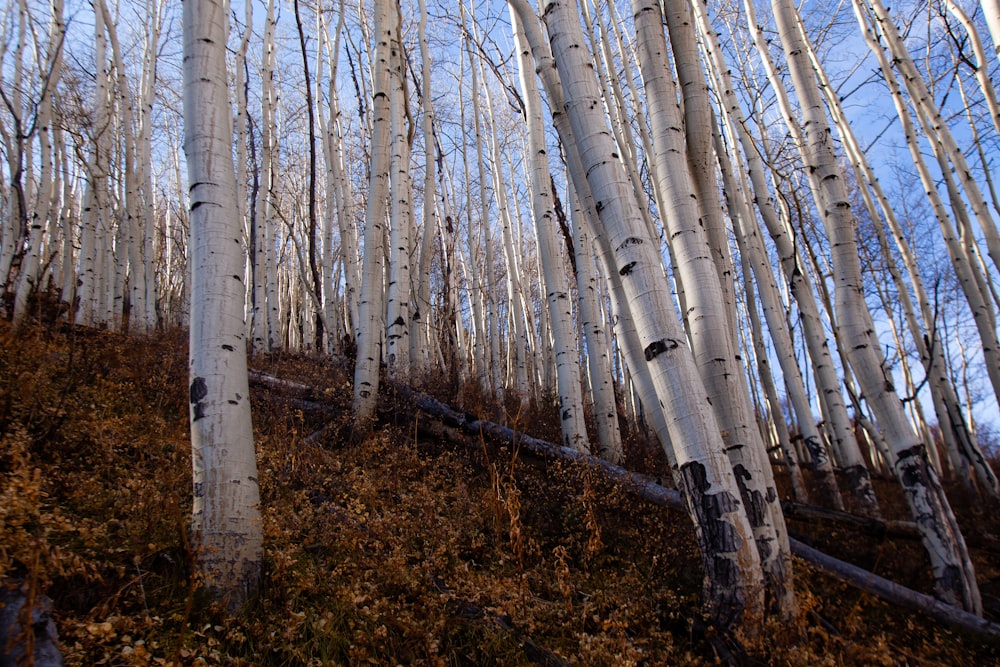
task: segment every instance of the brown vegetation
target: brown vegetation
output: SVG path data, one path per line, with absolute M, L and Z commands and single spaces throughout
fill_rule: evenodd
M 315 387 L 311 395 L 279 388 L 254 389 L 254 410 L 266 535 L 266 580 L 261 594 L 240 617 L 228 618 L 199 593 L 185 532 L 191 500 L 186 393 L 186 335 L 175 331 L 146 342 L 92 331 L 30 329 L 17 336 L 0 324 L 0 537 L 0 580 L 21 581 L 52 598 L 67 665 L 550 664 L 607 665 L 713 664 L 720 659 L 748 665 L 986 665 L 1000 659 L 1000 645 L 895 609 L 798 564 L 796 583 L 803 614 L 791 624 L 776 623 L 757 636 L 718 637 L 700 615 L 701 567 L 687 517 L 647 504 L 579 467 L 542 461 L 482 441 L 470 448 L 429 436 L 405 404 L 386 402 L 373 432 L 351 439 L 349 372 L 333 361 L 287 356 L 253 361 L 256 368 Z M 812 519 L 789 521 L 792 530 L 818 547 L 917 589 L 931 590 L 920 546 L 904 537 L 875 537 Z M 988 606 L 987 616 L 998 619 L 1000 524 L 995 510 L 954 495 Z M 877 487 L 888 518 L 906 518 L 898 487 L 888 482 Z M 519 418 L 520 428 L 543 434 L 551 416 L 544 410 Z M 646 459 L 633 442 L 631 460 Z

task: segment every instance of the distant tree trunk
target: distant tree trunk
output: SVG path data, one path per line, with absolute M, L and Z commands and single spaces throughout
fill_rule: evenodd
M 39 65 L 45 69 L 39 73 L 43 78 L 41 97 L 37 102 L 33 123 L 39 139 L 39 159 L 41 163 L 33 212 L 24 216 L 15 216 L 4 225 L 18 226 L 27 221 L 27 247 L 21 263 L 20 277 L 15 295 L 13 323 L 19 326 L 27 312 L 28 299 L 39 288 L 44 230 L 52 218 L 57 217 L 60 177 L 54 170 L 56 156 L 53 152 L 52 139 L 54 115 L 53 92 L 61 75 L 62 63 L 62 47 L 66 28 L 61 0 L 55 0 L 51 3 L 47 45 L 44 58 L 40 58 Z M 26 143 L 32 140 L 21 127 L 25 119 L 17 119 L 15 123 L 17 135 L 14 139 L 19 147 L 16 152 L 20 155 Z M 27 199 L 23 187 L 15 184 L 12 194 L 14 198 L 21 196 Z M 26 4 L 21 3 L 21 21 L 29 21 Z M 7 274 L 0 267 L 0 284 L 6 281 Z M 3 285 L 0 286 L 0 300 L 3 296 Z M 4 251 L 13 250 L 5 244 Z M 36 43 L 36 51 L 42 47 Z
M 976 325 L 988 374 L 996 395 L 1000 395 L 1000 344 L 996 332 L 996 317 L 989 294 L 983 288 L 984 279 L 979 264 L 970 255 L 971 233 L 962 234 L 956 228 L 937 189 L 937 185 L 927 165 L 899 84 L 893 74 L 890 61 L 872 30 L 867 28 L 864 37 L 877 58 L 893 99 L 914 165 L 940 229 L 951 263 Z M 931 311 L 931 305 L 913 259 L 909 257 L 907 239 L 875 177 L 868 175 L 869 180 L 881 204 L 898 249 L 906 262 L 930 338 L 925 340 L 924 335 L 915 333 L 914 337 L 931 384 L 940 425 L 950 433 L 961 454 L 972 464 L 986 491 L 995 496 L 998 488 L 996 477 L 986 462 L 961 413 L 957 394 L 944 366 L 942 355 L 944 345 L 932 329 L 936 318 Z M 855 163 L 864 168 L 863 158 L 849 130 L 844 133 L 846 147 L 853 150 Z M 964 206 L 957 194 L 952 200 L 957 214 Z M 861 5 L 855 5 L 855 13 L 860 23 L 864 16 Z M 910 295 L 904 295 L 904 307 Z M 869 167 L 862 173 L 871 174 Z M 936 149 L 940 162 L 943 158 Z M 949 176 L 945 182 L 953 183 Z M 955 192 L 952 184 L 949 191 Z
M 597 426 L 598 441 L 597 450 L 601 457 L 613 463 L 622 463 L 624 456 L 615 391 L 607 322 L 603 318 L 600 304 L 601 292 L 594 262 L 592 237 L 585 230 L 586 225 L 581 216 L 585 215 L 570 182 L 570 199 L 572 206 L 572 225 L 575 257 L 580 326 L 583 331 L 587 353 L 588 375 L 594 420 Z
M 194 488 L 193 533 L 201 573 L 211 591 L 231 609 L 237 609 L 257 589 L 263 553 L 258 484 L 252 429 L 246 360 L 242 233 L 237 211 L 235 172 L 232 160 L 232 123 L 225 54 L 228 20 L 224 3 L 211 0 L 187 0 L 183 6 L 185 151 L 188 167 L 191 230 L 190 407 Z
M 790 224 L 783 224 L 767 187 L 761 149 L 754 145 L 747 131 L 737 104 L 726 104 L 734 116 L 733 126 L 743 147 L 757 207 L 774 242 L 786 279 L 798 306 L 806 344 L 833 443 L 832 449 L 838 453 L 838 462 L 843 471 L 848 492 L 863 513 L 876 517 L 880 512 L 868 469 L 858 446 L 847 409 L 816 300 L 815 289 L 798 249 L 801 245 Z M 791 110 L 791 104 L 778 76 L 752 2 L 745 0 L 744 4 L 755 45 L 779 104 L 783 118 L 797 145 L 802 145 L 801 129 Z M 767 137 L 761 136 L 763 152 L 767 152 Z M 810 444 L 822 448 L 822 443 L 816 442 Z M 825 454 L 815 449 L 816 456 Z
M 303 70 L 308 128 L 307 132 L 309 169 L 307 176 L 307 234 L 309 275 L 311 279 L 310 288 L 316 304 L 323 304 L 323 279 L 319 265 L 319 252 L 317 246 L 317 237 L 319 232 L 316 193 L 317 167 L 315 106 L 313 100 L 313 83 L 310 73 L 307 42 L 298 0 L 293 0 L 293 8 L 299 41 Z M 318 351 L 323 349 L 323 337 L 324 325 L 321 308 L 315 308 L 313 313 L 315 326 L 313 339 L 308 344 Z
M 353 189 L 347 171 L 345 162 L 346 158 L 342 133 L 341 113 L 336 88 L 336 78 L 340 43 L 345 13 L 343 0 L 341 0 L 335 39 L 331 40 L 328 34 L 325 40 L 330 66 L 328 89 L 329 118 L 326 124 L 324 145 L 327 169 L 327 197 L 335 200 L 335 209 L 328 211 L 328 215 L 336 217 L 340 238 L 340 256 L 343 269 L 344 290 L 343 296 L 347 322 L 345 328 L 353 342 L 357 339 L 359 324 L 359 294 L 361 279 L 360 273 L 357 222 Z
M 110 153 L 109 79 L 107 65 L 107 39 L 105 29 L 106 16 L 98 2 L 94 7 L 95 11 L 95 77 L 94 102 L 95 116 L 93 125 L 96 136 L 92 137 L 91 151 L 81 228 L 78 276 L 78 285 L 76 293 L 76 323 L 86 326 L 94 326 L 102 321 L 99 311 L 100 295 L 102 287 L 100 241 L 104 237 L 109 220 L 106 201 Z
M 801 438 L 812 460 L 812 467 L 823 497 L 835 509 L 843 510 L 843 502 L 838 489 L 830 456 L 822 440 L 806 393 L 805 386 L 783 310 L 781 299 L 757 220 L 752 208 L 752 198 L 757 200 L 763 216 L 773 216 L 773 210 L 762 195 L 766 193 L 766 186 L 760 177 L 754 187 L 746 188 L 747 174 L 741 162 L 735 170 L 722 149 L 717 151 L 725 183 L 726 195 L 729 199 L 735 235 L 742 255 L 755 280 L 767 326 L 782 373 L 789 400 L 797 418 Z M 706 50 L 713 59 L 710 70 L 715 75 L 718 89 L 724 91 L 720 111 L 731 133 L 739 136 L 731 140 L 733 144 L 740 143 L 755 174 L 759 177 L 763 176 L 758 155 L 744 128 L 745 118 L 733 92 L 733 87 L 718 38 L 702 5 L 696 2 L 693 6 L 703 38 L 708 42 Z M 785 452 L 793 481 L 796 474 L 797 461 L 793 463 L 794 453 Z
M 497 133 L 491 92 L 488 86 L 484 86 L 483 93 L 486 115 L 485 139 L 490 151 L 492 162 L 490 171 L 495 204 L 501 225 L 501 237 L 506 274 L 507 298 L 507 319 L 511 334 L 507 338 L 508 354 L 513 366 L 513 378 L 508 377 L 507 386 L 514 382 L 521 410 L 525 410 L 531 398 L 531 388 L 528 381 L 528 359 L 529 351 L 527 313 L 524 297 L 520 255 L 515 246 L 511 208 L 507 194 L 507 180 L 504 176 L 505 162 Z M 481 69 L 479 74 L 485 79 Z M 478 65 L 482 67 L 482 58 Z
M 438 223 L 436 217 L 437 181 L 437 163 L 435 157 L 436 142 L 434 129 L 435 121 L 432 91 L 432 72 L 427 33 L 427 9 L 425 0 L 419 0 L 418 40 L 420 45 L 421 61 L 420 103 L 422 110 L 422 129 L 424 149 L 424 176 L 422 202 L 422 220 L 423 226 L 417 268 L 413 275 L 414 297 L 411 319 L 412 327 L 410 334 L 410 359 L 414 374 L 423 379 L 433 366 L 433 351 L 439 343 L 432 334 L 433 311 L 431 299 L 431 266 L 434 250 L 434 238 L 440 238 L 437 232 Z
M 263 54 L 261 76 L 261 169 L 264 190 L 263 205 L 255 208 L 255 223 L 256 238 L 254 262 L 257 279 L 255 283 L 257 309 L 255 314 L 259 321 L 254 327 L 255 349 L 269 352 L 277 350 L 281 346 L 280 331 L 280 304 L 275 240 L 279 173 L 279 154 L 277 113 L 279 97 L 275 84 L 276 54 L 275 32 L 277 20 L 274 0 L 268 0 L 264 25 Z
M 1000 486 L 962 415 L 954 385 L 943 364 L 942 344 L 921 274 L 899 221 L 849 123 L 818 59 L 810 47 L 813 65 L 824 84 L 823 90 L 847 153 L 854 167 L 864 204 L 871 217 L 880 249 L 897 290 L 897 297 L 915 347 L 923 365 L 942 436 L 950 456 L 959 458 L 974 469 L 986 493 L 995 497 L 1000 493 Z M 907 271 L 923 320 L 923 328 L 917 321 L 917 310 L 891 252 L 882 219 L 893 234 L 896 249 Z M 902 103 L 898 88 L 890 79 L 890 90 L 908 136 L 912 136 L 912 125 Z M 953 262 L 960 265 L 961 259 L 956 257 Z
M 760 379 L 769 408 L 774 428 L 786 464 L 796 500 L 808 504 L 809 499 L 798 458 L 792 443 L 770 367 L 769 356 L 764 343 L 763 331 L 757 309 L 756 291 L 759 295 L 770 335 L 794 410 L 805 413 L 800 417 L 802 437 L 808 441 L 814 440 L 824 455 L 826 450 L 819 443 L 819 434 L 805 396 L 804 386 L 780 304 L 780 297 L 752 209 L 742 194 L 744 190 L 736 185 L 736 175 L 725 152 L 717 148 L 730 213 L 741 260 L 747 313 L 750 319 L 752 343 L 755 348 Z M 828 456 L 819 460 L 814 455 L 813 464 L 825 462 L 824 475 L 820 478 L 822 494 L 835 509 L 844 510 Z M 746 181 L 740 169 L 741 182 Z
M 936 146 L 935 151 L 945 156 L 952 167 L 944 172 L 951 173 L 960 185 L 979 225 L 994 267 L 1000 270 L 1000 233 L 988 209 L 986 201 L 977 184 L 961 150 L 932 95 L 914 63 L 907 47 L 886 8 L 880 0 L 868 0 L 863 8 L 859 0 L 855 0 L 855 13 L 862 31 L 868 31 L 868 24 L 863 17 L 869 12 L 871 23 L 876 26 L 892 59 L 892 65 L 898 71 L 907 90 L 928 140 Z M 869 39 L 869 47 L 876 47 Z M 995 108 L 989 110 L 992 117 Z

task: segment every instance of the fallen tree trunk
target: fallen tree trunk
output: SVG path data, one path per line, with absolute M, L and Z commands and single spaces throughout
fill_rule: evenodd
M 845 512 L 788 501 L 782 501 L 781 506 L 786 519 L 812 519 L 827 520 L 848 525 L 861 531 L 878 538 L 891 537 L 919 540 L 921 536 L 915 523 L 906 521 L 885 520 L 859 516 Z
M 628 486 L 638 496 L 653 503 L 681 511 L 686 511 L 679 491 L 662 486 L 656 478 L 627 470 L 603 460 L 560 445 L 517 433 L 512 429 L 456 411 L 438 400 L 403 386 L 395 386 L 397 393 L 412 401 L 416 407 L 425 413 L 441 420 L 448 426 L 513 444 L 536 455 L 576 462 L 601 471 L 610 479 Z M 970 631 L 1000 637 L 1000 625 L 940 601 L 933 597 L 910 589 L 856 566 L 823 553 L 795 539 L 790 539 L 790 545 L 794 554 L 829 575 L 898 606 L 919 611 L 941 622 Z
M 655 477 L 635 472 L 579 451 L 517 432 L 510 428 L 463 413 L 432 397 L 400 384 L 391 383 L 397 394 L 409 401 L 420 411 L 442 422 L 446 427 L 512 444 L 517 449 L 541 457 L 575 462 L 599 471 L 609 479 L 627 486 L 636 495 L 651 503 L 686 512 L 680 493 L 675 489 L 667 488 Z M 900 607 L 919 611 L 943 623 L 970 631 L 1000 637 L 1000 625 L 940 601 L 933 597 L 905 587 L 861 568 L 823 553 L 795 539 L 789 539 L 793 554 L 827 574 Z M 250 381 L 270 386 L 312 392 L 317 391 L 311 386 L 278 378 L 257 372 L 251 372 Z M 886 535 L 891 531 L 908 534 L 906 522 L 885 523 Z

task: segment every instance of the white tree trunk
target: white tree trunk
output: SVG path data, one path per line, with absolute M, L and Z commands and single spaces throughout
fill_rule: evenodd
M 412 279 L 410 262 L 413 225 L 412 184 L 410 174 L 410 145 L 411 121 L 407 106 L 405 83 L 406 69 L 403 46 L 399 38 L 401 33 L 400 16 L 397 4 L 391 45 L 390 76 L 390 121 L 391 155 L 389 184 L 390 192 L 389 243 L 389 273 L 385 338 L 385 356 L 388 374 L 395 379 L 408 382 L 410 376 L 411 296 Z
M 588 453 L 590 449 L 584 418 L 582 385 L 579 358 L 579 345 L 573 318 L 572 302 L 566 270 L 567 260 L 558 236 L 547 148 L 545 140 L 542 112 L 542 104 L 530 51 L 515 11 L 510 11 L 518 62 L 519 79 L 523 97 L 527 125 L 531 194 L 536 234 L 546 293 L 545 297 L 552 333 L 556 370 L 556 377 L 563 444 Z M 617 454 L 620 461 L 620 449 Z
M 424 377 L 433 367 L 433 351 L 439 343 L 431 332 L 434 316 L 431 298 L 431 266 L 434 250 L 434 239 L 439 237 L 437 231 L 438 223 L 435 216 L 437 195 L 437 167 L 435 157 L 436 138 L 434 129 L 435 121 L 432 88 L 432 73 L 427 34 L 427 9 L 425 0 L 419 0 L 418 40 L 420 44 L 421 62 L 420 102 L 422 110 L 422 128 L 424 151 L 424 174 L 422 204 L 422 220 L 423 226 L 417 268 L 413 276 L 414 298 L 412 319 L 413 329 L 410 333 L 410 360 L 416 377 Z
M 731 281 L 728 246 L 719 249 L 724 233 L 717 229 L 714 239 L 706 228 L 716 216 L 718 186 L 697 186 L 696 181 L 715 181 L 707 160 L 688 157 L 694 151 L 712 155 L 710 113 L 698 106 L 696 87 L 707 87 L 698 67 L 699 84 L 692 72 L 688 76 L 684 119 L 678 111 L 676 88 L 670 78 L 660 6 L 653 0 L 633 0 L 639 59 L 647 93 L 659 190 L 667 199 L 659 203 L 679 277 L 687 289 L 684 316 L 695 359 L 723 438 L 754 532 L 771 593 L 783 615 L 792 616 L 795 607 L 791 576 L 791 556 L 777 492 L 761 435 L 756 423 L 734 335 L 735 316 L 721 281 Z M 671 43 L 675 53 L 695 50 L 690 14 L 675 7 L 671 18 Z M 693 69 L 698 61 L 696 52 L 674 57 Z M 676 164 L 693 164 L 691 171 Z M 693 178 L 692 172 L 702 172 L 699 179 Z M 707 132 L 708 145 L 702 141 Z M 701 202 L 708 196 L 714 201 Z
M 819 90 L 802 41 L 797 11 L 789 0 L 773 0 L 774 14 L 796 92 L 801 102 L 805 140 L 801 150 L 806 166 L 816 177 L 814 182 L 819 185 L 815 198 L 831 243 L 837 324 L 846 344 L 846 352 L 866 399 L 876 413 L 880 428 L 895 458 L 893 464 L 931 560 L 937 594 L 944 599 L 980 615 L 982 606 L 974 571 L 961 533 L 936 475 L 927 462 L 925 448 L 908 423 L 902 405 L 893 387 L 875 332 L 875 328 L 865 300 L 856 239 L 856 223 L 834 153 L 831 136 Z
M 363 425 L 374 420 L 379 388 L 382 340 L 385 327 L 385 297 L 383 272 L 384 258 L 384 236 L 389 188 L 391 153 L 391 87 L 392 45 L 395 39 L 395 22 L 390 0 L 375 0 L 375 55 L 372 63 L 373 93 L 371 108 L 373 123 L 369 195 L 366 216 L 359 315 L 360 320 L 354 383 L 353 415 Z
M 244 311 L 244 248 L 236 200 L 235 171 L 231 156 L 232 124 L 225 55 L 228 20 L 223 1 L 189 0 L 184 3 L 184 83 L 185 151 L 188 167 L 191 231 L 190 406 L 194 492 L 193 531 L 201 572 L 210 589 L 231 608 L 239 607 L 254 591 L 258 583 L 262 557 L 262 531 L 247 374 Z
M 599 299 L 602 299 L 593 250 L 592 237 L 586 231 L 586 224 L 582 218 L 584 213 L 570 182 L 569 198 L 572 208 L 572 226 L 576 267 L 576 277 L 579 309 L 580 327 L 583 331 L 588 369 L 588 383 L 598 438 L 597 451 L 601 457 L 613 463 L 621 463 L 624 459 L 622 439 L 619 425 L 609 338 L 609 323 L 605 320 Z
M 568 152 L 576 154 L 578 162 L 575 179 L 584 173 L 605 236 L 602 253 L 607 274 L 620 275 L 630 311 L 622 314 L 635 322 L 643 357 L 632 351 L 629 363 L 633 368 L 647 363 L 669 431 L 660 435 L 665 447 L 672 447 L 691 515 L 698 534 L 707 576 L 707 600 L 717 621 L 725 625 L 735 620 L 745 608 L 761 610 L 762 576 L 760 561 L 733 472 L 725 455 L 717 424 L 709 409 L 707 397 L 676 314 L 658 251 L 648 233 L 600 107 L 600 90 L 583 39 L 576 2 L 546 1 L 543 11 L 564 98 L 555 96 L 554 85 L 547 84 L 553 112 L 565 117 L 559 129 Z M 541 39 L 532 39 L 528 22 L 536 20 L 525 2 L 512 0 L 531 41 L 541 75 L 552 76 L 551 65 L 541 58 Z
M 838 455 L 838 462 L 845 474 L 848 491 L 863 513 L 878 517 L 879 506 L 871 484 L 870 475 L 857 443 L 841 389 L 841 384 L 833 364 L 830 348 L 819 312 L 814 287 L 797 248 L 801 245 L 790 225 L 782 222 L 767 187 L 760 149 L 753 144 L 738 104 L 731 92 L 733 86 L 724 86 L 731 101 L 724 106 L 734 115 L 733 127 L 743 148 L 757 207 L 774 242 L 785 276 L 799 308 L 804 336 L 825 416 L 829 424 L 833 449 Z M 791 105 L 769 53 L 768 44 L 756 16 L 753 3 L 745 0 L 744 4 L 754 41 L 789 131 L 798 145 L 802 145 L 801 130 L 791 110 Z M 767 137 L 761 136 L 763 152 L 767 153 Z

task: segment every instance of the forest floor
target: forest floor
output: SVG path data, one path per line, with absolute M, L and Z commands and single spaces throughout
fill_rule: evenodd
M 688 517 L 647 503 L 583 466 L 545 461 L 488 442 L 457 442 L 430 435 L 410 405 L 388 396 L 377 425 L 366 437 L 351 437 L 349 375 L 343 362 L 286 355 L 251 360 L 252 368 L 316 388 L 310 393 L 256 386 L 252 391 L 266 550 L 265 578 L 260 594 L 237 617 L 227 617 L 197 589 L 187 531 L 190 499 L 186 334 L 178 331 L 141 341 L 108 333 L 38 326 L 16 335 L 0 323 L 0 582 L 26 581 L 51 598 L 67 665 L 323 665 L 327 664 L 578 665 L 975 665 L 1000 664 L 1000 641 L 957 631 L 831 579 L 796 559 L 795 581 L 801 614 L 792 622 L 771 621 L 759 632 L 720 636 L 703 619 L 700 604 L 702 570 Z M 927 559 L 915 540 L 863 536 L 828 522 L 794 520 L 789 530 L 814 546 L 917 590 L 930 592 Z M 989 617 L 1000 621 L 1000 513 L 952 489 L 954 506 L 972 552 Z M 555 410 L 521 413 L 513 425 L 537 437 L 559 439 Z M 629 465 L 654 474 L 665 471 L 655 449 L 629 436 Z M 886 518 L 906 519 L 901 494 L 891 481 L 876 480 Z M 437 381 L 430 392 L 443 401 L 455 400 L 452 382 Z M 462 410 L 483 410 L 475 396 L 465 395 Z

